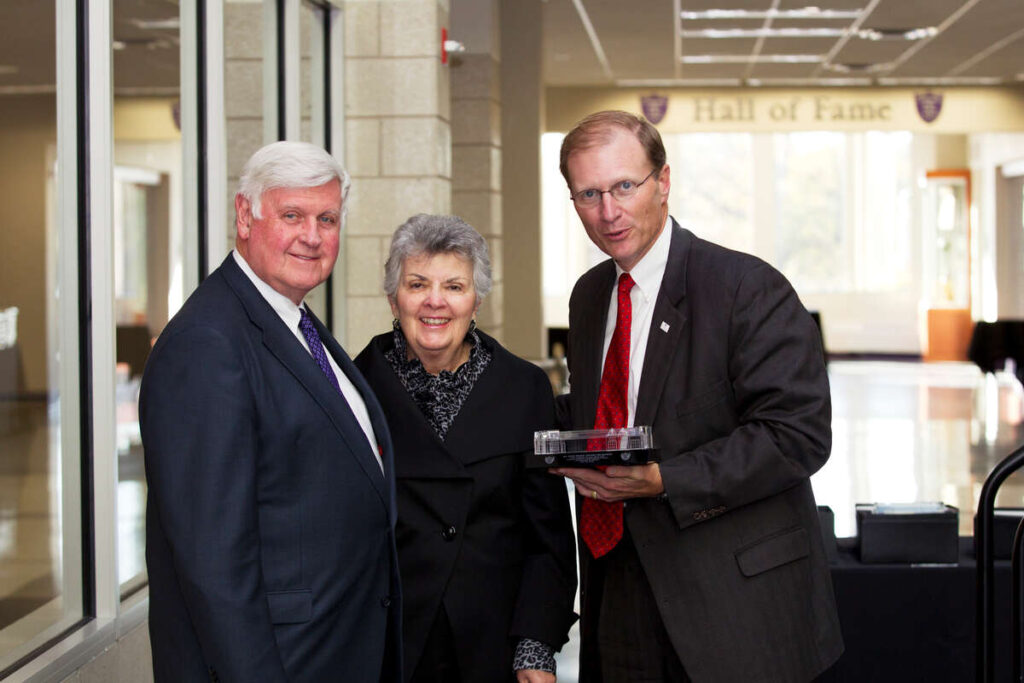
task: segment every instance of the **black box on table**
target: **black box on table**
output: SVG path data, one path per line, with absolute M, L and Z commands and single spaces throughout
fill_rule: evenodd
M 958 538 L 958 511 L 955 507 L 939 503 L 920 503 L 880 504 L 856 504 L 856 519 L 859 543 L 860 560 L 865 563 L 944 564 L 957 564 L 959 555 Z

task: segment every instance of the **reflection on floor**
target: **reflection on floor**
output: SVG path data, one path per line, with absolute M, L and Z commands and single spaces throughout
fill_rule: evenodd
M 62 590 L 61 480 L 57 444 L 59 437 L 57 425 L 48 425 L 46 400 L 0 400 L 0 657 L 6 652 L 4 646 L 21 637 L 2 630 L 60 595 Z M 118 513 L 118 572 L 123 591 L 128 592 L 144 581 L 144 529 L 146 489 L 141 446 L 134 445 L 119 452 Z M 30 631 L 33 627 L 29 626 L 17 632 Z
M 942 501 L 960 508 L 960 534 L 970 536 L 975 505 L 985 475 L 1024 439 L 1024 390 L 1011 373 L 984 376 L 971 364 L 856 361 L 833 361 L 829 367 L 833 399 L 833 453 L 827 465 L 811 479 L 819 504 L 830 506 L 834 512 L 837 537 L 855 534 L 854 504 L 864 502 Z M 0 401 L 0 629 L 30 611 L 59 591 L 59 498 L 55 464 L 49 453 L 45 404 L 25 406 Z M 144 542 L 144 496 L 140 449 L 133 448 L 119 458 L 119 573 L 126 578 L 140 569 Z M 1024 506 L 1024 475 L 1014 475 L 1004 485 L 997 503 L 1003 507 Z M 560 681 L 575 680 L 576 635 L 560 656 Z
M 0 402 L 0 628 L 5 627 L 51 600 L 58 589 L 56 578 L 59 574 L 59 509 L 54 498 L 50 473 L 54 470 L 49 442 L 51 437 L 47 422 L 46 400 L 40 396 L 17 401 L 6 398 Z
M 833 508 L 837 537 L 855 536 L 854 507 L 855 503 L 941 501 L 959 508 L 960 535 L 971 535 L 976 505 L 984 479 L 997 463 L 1021 444 L 1024 390 L 1011 372 L 984 376 L 971 363 L 904 363 L 859 361 L 832 361 L 829 370 L 833 401 L 833 449 L 828 463 L 811 479 L 818 503 Z M 1014 474 L 1002 487 L 996 504 L 1001 507 L 1020 507 L 1024 502 L 1024 476 Z

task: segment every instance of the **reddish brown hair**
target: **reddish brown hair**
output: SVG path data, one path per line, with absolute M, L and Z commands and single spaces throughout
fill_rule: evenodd
M 560 153 L 560 170 L 567 183 L 570 184 L 567 165 L 569 157 L 573 152 L 606 143 L 611 137 L 613 130 L 617 128 L 626 130 L 633 134 L 644 149 L 653 168 L 660 171 L 666 162 L 666 151 L 660 135 L 656 128 L 645 119 L 629 112 L 614 110 L 606 110 L 589 115 L 578 123 L 566 136 L 563 140 Z

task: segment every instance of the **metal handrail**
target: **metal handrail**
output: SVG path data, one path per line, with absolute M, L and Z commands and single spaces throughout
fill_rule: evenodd
M 977 683 L 995 683 L 995 618 L 993 534 L 995 501 L 996 493 L 1004 481 L 1014 472 L 1024 466 L 1024 444 L 997 464 L 985 481 L 979 498 L 976 533 L 977 562 L 976 651 Z M 1019 643 L 1021 633 L 1019 621 L 1015 616 L 1013 627 L 1013 641 Z M 1017 663 L 1019 657 L 1015 656 L 1015 679 L 1019 681 L 1020 670 Z M 1018 556 L 1018 545 L 1015 541 L 1014 558 Z M 1012 576 L 1018 577 L 1015 571 Z
M 1024 613 L 1024 606 L 1021 601 L 1024 596 L 1024 577 L 1021 572 L 1024 565 L 1024 520 L 1023 518 L 1016 530 L 1013 543 L 1011 580 L 1012 586 L 1012 618 L 1013 630 L 1012 643 L 1013 667 L 1013 680 L 1020 682 L 1024 667 L 1022 667 L 1021 620 Z

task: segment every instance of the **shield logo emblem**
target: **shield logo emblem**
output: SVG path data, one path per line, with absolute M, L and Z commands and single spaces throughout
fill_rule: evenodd
M 915 93 L 915 102 L 918 114 L 924 122 L 929 123 L 933 122 L 939 115 L 941 111 L 944 95 L 930 92 Z
M 668 97 L 655 94 L 650 95 L 641 96 L 641 103 L 642 111 L 646 119 L 652 124 L 657 125 L 664 117 L 667 111 Z

